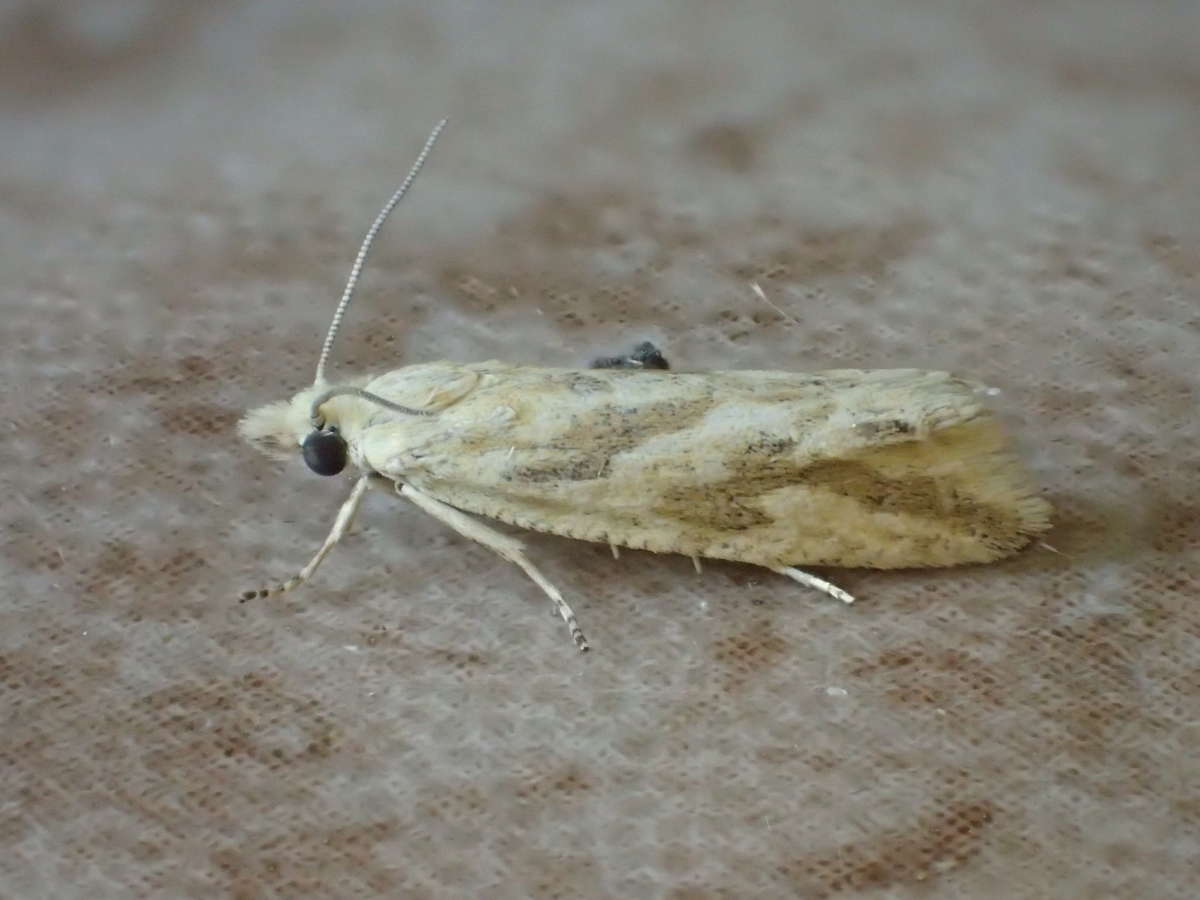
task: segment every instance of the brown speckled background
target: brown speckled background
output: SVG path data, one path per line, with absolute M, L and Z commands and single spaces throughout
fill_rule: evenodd
M 1200 881 L 1200 531 L 1200 375 L 1200 7 L 1191 2 L 1051 2 L 643 3 L 135 2 L 15 3 L 0 4 L 0 241 L 3 353 L 3 590 L 0 613 L 0 895 L 5 898 L 254 897 L 605 897 L 1194 898 Z M 712 563 L 697 577 L 689 561 L 531 536 L 531 554 L 572 599 L 595 649 L 581 658 L 534 586 L 516 569 L 402 503 L 373 495 L 357 528 L 308 588 L 285 600 L 238 605 L 238 591 L 293 572 L 322 539 L 348 485 L 253 456 L 230 430 L 241 411 L 304 385 L 361 233 L 440 115 L 453 121 L 424 176 L 383 235 L 335 357 L 342 372 L 448 357 L 576 364 L 651 337 L 684 367 L 947 367 L 986 379 L 1059 514 L 1050 542 L 1002 565 L 947 571 L 825 572 L 863 599 L 850 610 L 752 568 Z M 774 308 L 748 290 L 761 281 Z

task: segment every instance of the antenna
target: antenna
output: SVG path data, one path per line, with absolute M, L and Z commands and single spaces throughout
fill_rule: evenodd
M 404 180 L 378 214 L 363 240 L 352 268 L 342 296 L 334 314 L 322 347 L 316 370 L 314 385 L 322 382 L 327 361 L 342 319 L 351 299 L 367 255 L 378 232 L 391 212 L 411 187 L 447 122 L 444 118 L 435 127 L 427 139 L 424 146 Z

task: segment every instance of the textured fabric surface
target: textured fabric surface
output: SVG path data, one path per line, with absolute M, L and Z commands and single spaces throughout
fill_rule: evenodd
M 0 240 L 4 389 L 3 595 L 0 602 L 0 897 L 47 897 L 1195 897 L 1198 876 L 1200 655 L 1197 561 L 1200 214 L 1200 16 L 1189 2 L 509 3 L 15 3 L 0 6 Z M 258 457 L 232 433 L 240 412 L 305 386 L 359 238 L 440 115 L 453 121 L 416 189 L 384 232 L 334 356 L 334 373 L 385 370 L 405 362 L 499 358 L 568 366 L 654 339 L 678 366 L 724 368 L 931 367 L 986 380 L 1057 514 L 1048 541 L 1003 564 L 942 571 L 822 571 L 862 599 L 850 609 L 750 566 L 689 561 L 529 535 L 530 553 L 576 607 L 594 650 L 582 657 L 522 572 L 397 499 L 371 495 L 356 529 L 303 591 L 240 606 L 237 593 L 295 572 L 324 537 L 349 484 Z

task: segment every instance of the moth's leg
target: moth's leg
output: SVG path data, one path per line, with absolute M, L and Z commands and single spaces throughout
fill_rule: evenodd
M 370 476 L 364 475 L 357 480 L 350 495 L 340 508 L 332 528 L 321 547 L 307 565 L 295 575 L 274 587 L 246 591 L 241 594 L 242 601 L 284 593 L 300 585 L 310 578 L 324 558 L 348 531 L 370 482 Z
M 629 355 L 597 358 L 591 364 L 591 368 L 628 368 L 666 370 L 670 368 L 668 362 L 657 347 L 650 342 L 643 342 L 635 346 Z
M 855 603 L 855 599 L 851 594 L 831 583 L 794 567 L 770 567 L 774 571 L 808 587 L 815 589 L 847 604 Z
M 569 629 L 572 639 L 580 651 L 587 651 L 589 647 L 572 610 L 560 593 L 524 555 L 522 542 L 493 529 L 474 519 L 455 508 L 433 498 L 408 485 L 399 486 L 399 493 L 460 534 L 490 548 L 502 557 L 519 566 L 543 591 L 549 598 Z
M 702 566 L 701 561 L 699 556 L 693 556 L 691 557 L 696 574 L 702 574 Z

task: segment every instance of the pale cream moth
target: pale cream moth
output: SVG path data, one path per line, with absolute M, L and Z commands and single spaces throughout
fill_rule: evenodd
M 351 461 L 361 473 L 320 550 L 299 573 L 276 587 L 245 592 L 243 600 L 287 591 L 308 579 L 349 526 L 369 486 L 385 487 L 522 568 L 551 599 L 580 650 L 589 647 L 565 598 L 524 555 L 522 542 L 473 518 L 472 513 L 523 528 L 607 544 L 689 556 L 731 560 L 760 565 L 849 603 L 851 595 L 794 565 L 886 568 L 945 566 L 992 561 L 1013 554 L 1049 527 L 1050 509 L 1010 450 L 1000 426 L 980 403 L 981 386 L 943 372 L 915 370 L 837 370 L 809 373 L 766 371 L 672 372 L 655 346 L 642 343 L 630 355 L 597 360 L 590 369 L 555 369 L 504 363 L 426 363 L 330 383 L 324 373 L 336 334 L 375 234 L 414 180 L 444 125 L 437 125 L 401 186 L 382 209 L 364 239 L 322 347 L 313 384 L 290 399 L 252 410 L 238 423 L 242 436 L 269 454 L 288 459 L 298 448 L 312 471 L 337 475 Z

